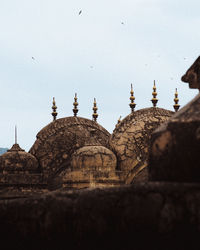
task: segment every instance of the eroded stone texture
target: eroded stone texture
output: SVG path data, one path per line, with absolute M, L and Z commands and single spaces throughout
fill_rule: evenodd
M 0 156 L 0 171 L 4 174 L 10 173 L 14 174 L 19 173 L 23 171 L 25 173 L 35 173 L 39 172 L 38 163 L 37 159 L 32 155 L 31 154 L 26 152 L 20 148 L 18 144 L 14 144 L 11 149 L 7 151 L 7 152 Z
M 200 56 L 199 56 L 192 65 L 182 77 L 181 80 L 185 82 L 189 83 L 189 87 L 191 88 L 195 88 L 200 89 Z
M 41 130 L 37 135 L 37 139 L 34 144 L 30 150 L 30 153 L 34 155 L 39 161 L 41 167 L 46 178 L 53 177 L 60 172 L 69 167 L 70 163 L 71 155 L 78 149 L 82 147 L 92 145 L 103 146 L 108 147 L 108 142 L 110 133 L 97 123 L 88 119 L 83 118 L 79 117 L 65 117 L 57 120 L 51 123 Z
M 116 170 L 117 160 L 115 155 L 112 151 L 107 148 L 103 146 L 86 146 L 79 149 L 72 154 L 71 160 L 68 168 L 61 172 L 57 178 L 61 180 L 62 187 L 75 188 L 79 189 L 81 188 L 101 186 L 113 186 L 122 184 L 119 175 L 116 174 Z
M 117 162 L 116 157 L 112 151 L 102 146 L 86 146 L 79 149 L 73 153 L 70 164 L 73 170 L 74 169 L 85 169 L 101 171 L 106 169 L 107 171 L 114 170 L 115 170 Z
M 110 143 L 113 151 L 117 155 L 118 163 L 118 169 L 123 171 L 126 184 L 127 183 L 131 183 L 142 170 L 143 172 L 141 180 L 148 179 L 148 172 L 143 170 L 147 165 L 148 153 L 148 149 L 152 132 L 162 123 L 170 118 L 174 112 L 167 110 L 159 108 L 145 108 L 132 113 L 129 115 L 118 124 L 111 136 Z M 145 174 L 146 178 L 143 178 Z
M 122 249 L 130 250 L 134 249 L 139 250 L 155 249 L 172 250 L 182 249 L 195 250 L 200 248 L 199 236 L 200 232 L 200 188 L 199 184 L 162 183 L 153 183 L 149 182 L 115 188 L 101 188 L 89 189 L 81 191 L 61 191 L 49 192 L 45 194 L 29 194 L 28 192 L 21 195 L 17 193 L 4 192 L 0 189 L 0 227 L 1 243 L 2 249 L 38 249 L 47 250 L 63 249 L 78 250 L 82 249 L 93 250 L 124 250 Z
M 40 172 L 39 165 L 37 160 L 34 156 L 29 153 L 25 152 L 18 144 L 14 144 L 11 149 L 7 151 L 7 152 L 0 156 L 0 188 L 12 186 L 14 188 L 16 188 L 20 186 L 23 187 L 32 187 L 32 189 L 37 188 L 41 188 L 41 184 L 43 187 L 43 178 Z
M 199 158 L 200 140 L 200 93 L 194 99 L 173 116 L 164 124 L 157 129 L 152 135 L 151 146 L 149 160 L 149 171 L 151 180 L 162 181 L 172 181 L 191 182 L 200 181 L 200 156 Z

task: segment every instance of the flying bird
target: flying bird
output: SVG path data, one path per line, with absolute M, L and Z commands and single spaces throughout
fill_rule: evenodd
M 122 25 L 124 25 L 124 22 L 121 22 Z
M 79 12 L 79 16 L 82 12 L 82 11 L 81 9 Z
M 33 60 L 36 60 L 34 59 L 36 58 L 32 57 Z

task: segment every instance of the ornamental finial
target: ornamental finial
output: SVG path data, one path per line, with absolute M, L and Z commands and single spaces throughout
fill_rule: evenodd
M 134 109 L 136 105 L 134 102 L 135 98 L 134 96 L 133 87 L 131 83 L 131 89 L 130 94 L 131 94 L 130 98 L 131 102 L 129 105 L 131 109 L 132 112 L 134 112 Z
M 178 103 L 179 101 L 177 89 L 177 87 L 175 91 L 175 96 L 174 100 L 175 104 L 173 106 L 176 113 L 179 109 L 180 107 L 180 105 Z
M 53 121 L 57 120 L 56 119 L 57 113 L 56 111 L 57 107 L 55 101 L 55 97 L 53 97 L 53 103 L 52 108 L 53 112 L 51 113 L 53 117 Z
M 156 107 L 158 100 L 156 97 L 157 95 L 156 89 L 155 80 L 154 81 L 153 91 L 152 94 L 153 98 L 151 100 L 153 104 L 153 107 Z
M 17 126 L 15 124 L 15 144 L 17 144 Z
M 78 98 L 77 97 L 77 93 L 75 93 L 74 101 L 73 105 L 74 107 L 73 111 L 74 115 L 74 117 L 76 117 L 78 112 L 78 107 L 77 109 L 78 104 L 77 100 Z
M 116 126 L 115 124 L 115 128 L 117 128 L 121 121 L 121 115 L 118 120 Z
M 93 121 L 95 121 L 96 123 L 98 115 L 97 112 L 98 107 L 97 109 L 96 99 L 94 97 L 93 110 L 94 111 L 92 117 L 93 117 Z
M 121 117 L 123 116 L 120 116 L 117 123 L 118 125 L 121 121 Z

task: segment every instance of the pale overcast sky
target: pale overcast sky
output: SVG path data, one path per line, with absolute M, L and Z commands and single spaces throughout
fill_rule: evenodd
M 99 116 L 98 122 L 111 133 L 120 115 L 124 118 L 130 113 L 129 103 L 130 91 L 130 84 L 133 83 L 136 106 L 136 110 L 147 107 L 151 107 L 153 80 L 156 80 L 159 103 L 158 107 L 173 110 L 173 101 L 175 88 L 177 87 L 181 106 L 185 104 L 199 92 L 195 90 L 190 90 L 187 84 L 181 82 L 180 78 L 199 55 L 200 28 L 200 0 L 65 0 L 0 0 L 0 69 L 1 99 L 0 147 L 11 147 L 14 142 L 14 125 L 18 126 L 18 141 L 22 148 L 28 151 L 34 142 L 37 132 L 53 120 L 51 114 L 52 99 L 55 95 L 57 107 L 58 118 L 72 115 L 72 106 L 75 91 L 78 95 L 79 109 L 79 116 L 91 119 L 93 99 L 96 96 Z M 79 16 L 79 10 L 83 11 Z

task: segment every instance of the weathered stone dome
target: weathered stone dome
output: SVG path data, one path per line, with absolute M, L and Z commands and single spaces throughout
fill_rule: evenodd
M 37 139 L 32 147 L 29 152 L 37 158 L 45 176 L 48 177 L 52 177 L 57 174 L 61 171 L 69 166 L 70 162 L 71 156 L 76 150 L 85 146 L 93 145 L 94 146 L 100 146 L 109 147 L 109 139 L 110 135 L 108 131 L 98 124 L 98 123 L 91 120 L 79 117 L 67 117 L 65 118 L 57 119 L 49 124 L 40 131 L 37 135 Z
M 53 180 L 53 185 L 58 185 L 56 184 L 62 183 L 62 188 L 76 188 L 76 189 L 100 186 L 102 187 L 107 186 L 117 186 L 122 183 L 120 177 L 117 175 L 116 170 L 117 160 L 115 155 L 112 151 L 107 148 L 103 146 L 94 146 L 85 146 L 78 149 L 72 154 L 69 164 L 68 168 L 64 168 Z
M 26 173 L 34 173 L 38 171 L 38 162 L 36 158 L 32 155 L 31 154 L 26 152 L 22 149 L 20 147 L 18 144 L 14 144 L 11 149 L 7 151 L 7 152 L 0 156 L 0 167 L 3 172 L 3 173 L 10 172 L 14 173 L 22 171 Z
M 152 132 L 162 123 L 170 118 L 174 112 L 160 108 L 154 107 L 143 109 L 133 112 L 123 119 L 116 127 L 111 136 L 110 143 L 111 147 L 113 151 L 116 155 L 118 160 L 118 164 L 117 168 L 124 172 L 125 183 L 131 183 L 133 180 L 136 181 L 138 175 L 138 179 L 145 180 L 148 178 L 148 173 L 146 168 L 147 164 L 148 154 L 148 149 Z
M 73 153 L 71 160 L 71 165 L 72 169 L 87 169 L 99 171 L 105 170 L 109 171 L 111 170 L 115 170 L 117 164 L 117 160 L 115 155 L 112 151 L 107 148 L 103 146 L 84 146 Z

